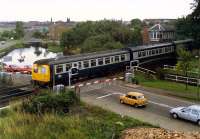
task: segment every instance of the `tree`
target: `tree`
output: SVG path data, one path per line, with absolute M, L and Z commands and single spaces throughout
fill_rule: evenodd
M 73 36 L 75 36 L 73 32 L 71 31 L 67 31 L 69 32 L 64 32 L 61 37 L 60 43 L 62 47 L 69 49 L 68 50 L 73 46 L 75 45 L 75 37 Z
M 191 64 L 192 54 L 188 51 L 182 48 L 178 48 L 177 51 L 178 55 L 180 60 L 178 62 L 176 66 L 177 70 L 178 70 L 180 71 L 181 69 L 186 77 L 189 75 L 187 74 L 189 70 L 190 70 L 192 65 Z M 186 81 L 186 89 L 185 87 L 186 91 L 188 89 L 187 87 L 188 83 Z
M 44 34 L 42 33 L 43 32 L 35 31 L 32 36 L 32 37 L 37 38 L 43 39 L 44 38 Z
M 199 47 L 200 43 L 200 7 L 199 0 L 194 0 L 193 7 L 194 11 L 189 15 L 185 17 L 178 19 L 176 23 L 176 29 L 177 39 L 193 38 L 195 41 L 196 46 Z
M 20 38 L 24 37 L 24 33 L 23 22 L 18 21 L 17 23 L 16 21 L 16 26 L 15 30 L 16 34 L 16 39 L 20 39 Z
M 114 49 L 118 49 L 123 47 L 123 45 L 119 42 L 114 41 L 112 37 L 108 34 L 103 34 L 99 35 L 89 37 L 84 43 L 83 43 L 81 51 L 81 52 L 85 53 L 83 52 L 90 52 L 101 51 Z

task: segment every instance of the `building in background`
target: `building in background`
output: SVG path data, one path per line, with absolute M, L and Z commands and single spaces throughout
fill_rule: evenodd
M 175 27 L 171 25 L 163 24 L 164 25 L 159 24 L 155 24 L 155 25 L 150 28 L 149 27 L 148 33 L 149 31 L 149 37 L 150 43 L 156 43 L 165 42 L 169 42 L 175 40 Z
M 49 33 L 48 35 L 51 40 L 59 41 L 62 35 L 62 33 L 66 31 L 75 26 L 75 22 L 70 22 L 69 18 L 67 21 L 68 22 L 58 21 L 56 22 L 51 24 L 49 27 Z

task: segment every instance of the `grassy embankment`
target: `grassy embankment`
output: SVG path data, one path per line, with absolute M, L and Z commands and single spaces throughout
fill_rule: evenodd
M 114 136 L 115 138 L 119 138 L 121 131 L 127 128 L 142 127 L 140 126 L 151 127 L 153 126 L 151 125 L 129 117 L 122 117 L 119 115 L 109 111 L 104 110 L 98 107 L 94 107 L 83 103 L 74 104 L 69 107 L 69 113 L 63 113 L 58 109 L 62 108 L 60 106 L 64 101 L 64 105 L 65 104 L 71 101 L 66 95 L 62 95 L 50 94 L 47 96 L 43 94 L 35 97 L 25 105 L 16 106 L 10 109 L 6 109 L 0 112 L 0 138 L 7 139 L 13 138 L 18 139 L 36 139 L 34 138 L 43 139 L 52 139 L 56 138 L 63 139 L 77 139 L 75 138 L 84 139 L 110 139 Z M 36 106 L 40 101 L 42 113 L 38 112 Z M 47 110 L 49 112 L 43 112 Z
M 161 89 L 169 91 L 168 93 L 170 93 L 172 95 L 184 98 L 193 100 L 197 100 L 198 93 L 197 92 L 197 87 L 195 86 L 188 85 L 188 89 L 186 90 L 185 84 L 181 83 L 179 83 L 163 80 L 149 78 L 145 75 L 141 73 L 136 73 L 136 76 L 139 81 L 139 85 L 140 83 L 142 86 L 154 88 Z

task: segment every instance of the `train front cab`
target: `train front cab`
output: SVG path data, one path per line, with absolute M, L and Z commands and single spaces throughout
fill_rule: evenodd
M 32 70 L 32 82 L 33 80 L 34 84 L 39 85 L 48 85 L 50 82 L 51 77 L 50 76 L 50 66 L 48 65 L 42 65 L 34 64 Z

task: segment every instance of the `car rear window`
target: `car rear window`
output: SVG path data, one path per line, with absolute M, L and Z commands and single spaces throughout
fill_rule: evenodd
M 144 96 L 137 96 L 137 99 L 144 99 Z

